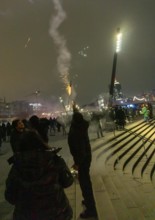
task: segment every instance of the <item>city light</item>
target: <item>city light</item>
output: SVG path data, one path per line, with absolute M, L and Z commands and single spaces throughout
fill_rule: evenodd
M 63 101 L 62 97 L 59 97 L 59 98 L 60 103 L 64 102 Z
M 145 101 L 146 102 L 147 101 L 146 98 L 142 97 L 144 98 L 139 98 L 135 96 L 133 97 L 133 101 L 138 101 L 136 100 L 141 101 Z

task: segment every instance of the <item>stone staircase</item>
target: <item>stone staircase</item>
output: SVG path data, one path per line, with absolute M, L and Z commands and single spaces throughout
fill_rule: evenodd
M 115 138 L 112 133 L 106 140 L 103 137 L 100 141 L 92 143 L 93 160 L 92 167 L 92 179 L 94 194 L 98 212 L 98 219 L 101 220 L 149 220 L 155 220 L 155 200 L 154 175 L 155 165 L 154 147 L 155 149 L 154 141 L 155 137 L 154 120 L 147 124 L 141 121 L 128 126 L 125 131 L 116 132 Z

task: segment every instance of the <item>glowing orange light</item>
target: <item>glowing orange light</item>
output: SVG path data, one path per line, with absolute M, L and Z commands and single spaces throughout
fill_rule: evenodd
M 70 97 L 72 90 L 72 89 L 70 84 L 68 84 L 66 88 L 67 92 Z

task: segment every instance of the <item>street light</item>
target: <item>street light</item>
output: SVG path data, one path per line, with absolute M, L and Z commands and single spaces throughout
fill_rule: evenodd
M 114 85 L 116 73 L 117 59 L 118 53 L 119 53 L 121 48 L 122 34 L 120 31 L 120 28 L 117 28 L 116 41 L 116 46 L 114 54 L 113 62 L 112 73 L 111 77 L 110 92 L 109 90 L 110 96 L 110 106 L 112 106 L 112 102 L 114 97 Z

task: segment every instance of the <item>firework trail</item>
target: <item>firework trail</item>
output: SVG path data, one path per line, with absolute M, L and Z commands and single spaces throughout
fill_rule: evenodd
M 54 8 L 56 12 L 55 16 L 52 16 L 50 23 L 49 33 L 52 38 L 53 38 L 54 42 L 58 49 L 58 54 L 57 63 L 58 71 L 65 85 L 66 88 L 69 83 L 69 72 L 71 60 L 71 54 L 68 49 L 66 45 L 66 41 L 64 37 L 59 33 L 58 29 L 67 16 L 61 5 L 60 0 L 53 0 Z

